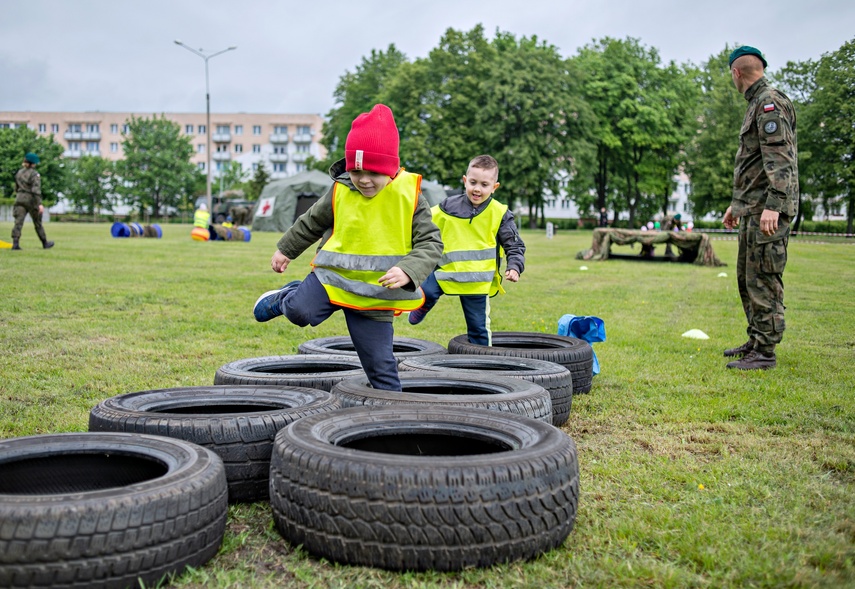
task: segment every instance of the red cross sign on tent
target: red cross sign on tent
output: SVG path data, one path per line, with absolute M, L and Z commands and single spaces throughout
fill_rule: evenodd
M 274 208 L 276 196 L 264 198 L 259 200 L 256 208 L 255 217 L 268 217 L 272 216 Z

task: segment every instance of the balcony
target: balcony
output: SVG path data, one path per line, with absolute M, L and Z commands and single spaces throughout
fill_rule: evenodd
M 227 143 L 231 141 L 231 133 L 213 133 L 212 136 L 212 141 L 222 143 Z
M 78 131 L 66 131 L 63 136 L 65 140 L 78 140 L 78 141 L 83 139 L 83 133 Z
M 214 152 L 211 154 L 213 161 L 231 161 L 231 153 L 227 152 Z
M 81 150 L 77 149 L 78 150 L 68 150 L 64 151 L 63 156 L 65 158 L 73 159 L 80 158 L 83 152 Z
M 270 162 L 275 163 L 286 163 L 289 157 L 287 153 L 272 153 L 269 157 Z
M 288 143 L 288 133 L 274 133 L 269 136 L 271 143 Z
M 294 137 L 294 143 L 312 143 L 312 134 L 303 134 L 296 134 Z
M 304 163 L 310 155 L 309 153 L 303 152 L 293 153 L 292 161 L 295 163 Z
M 100 131 L 87 131 L 80 134 L 82 140 L 87 140 L 98 141 L 101 139 L 101 135 Z

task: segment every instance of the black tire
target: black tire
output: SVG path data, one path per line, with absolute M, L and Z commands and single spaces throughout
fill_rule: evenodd
M 589 343 L 577 338 L 549 334 L 526 332 L 492 332 L 492 346 L 483 346 L 470 343 L 466 334 L 454 337 L 449 343 L 448 350 L 449 354 L 461 354 L 523 357 L 554 362 L 563 365 L 572 373 L 573 394 L 584 394 L 590 392 L 593 378 L 593 350 Z
M 358 357 L 350 336 L 333 336 L 306 341 L 298 346 L 298 354 L 327 354 L 346 355 Z M 437 343 L 420 339 L 394 336 L 393 341 L 393 353 L 398 362 L 410 357 L 427 355 L 444 354 L 448 353 L 445 347 Z
M 399 364 L 399 371 L 425 371 L 442 373 L 463 371 L 470 374 L 474 372 L 521 379 L 540 385 L 549 392 L 553 409 L 552 425 L 561 426 L 567 421 L 571 408 L 573 391 L 571 373 L 567 368 L 553 362 L 526 358 L 445 354 L 445 355 L 415 357 L 406 359 Z
M 513 413 L 552 423 L 552 406 L 549 393 L 540 385 L 527 381 L 497 376 L 460 372 L 399 372 L 403 392 L 375 389 L 371 386 L 367 377 L 343 380 L 334 387 L 332 392 L 340 401 L 342 407 L 354 407 L 366 405 L 387 405 L 414 404 L 432 406 L 437 405 L 489 409 Z
M 269 464 L 273 439 L 278 431 L 292 422 L 305 416 L 338 408 L 338 401 L 330 392 L 300 387 L 211 386 L 167 389 L 136 392 L 109 398 L 90 410 L 89 431 L 114 431 L 143 433 L 178 438 L 198 444 L 212 450 L 223 460 L 228 484 L 229 503 L 252 502 L 268 499 Z
M 217 553 L 224 535 L 227 515 L 227 489 L 223 463 L 213 452 L 194 444 L 165 437 L 117 433 L 70 433 L 33 436 L 0 440 L 0 587 L 124 588 L 157 583 L 164 575 L 203 565 Z
M 577 510 L 579 477 L 575 443 L 555 426 L 513 414 L 477 409 L 438 406 L 434 407 L 402 406 L 341 409 L 295 422 L 276 436 L 271 464 L 271 505 L 276 526 L 285 539 L 311 553 L 341 563 L 397 570 L 430 570 L 453 571 L 530 558 L 561 545 L 573 529 Z
M 356 355 L 311 354 L 311 355 L 271 356 L 238 360 L 224 365 L 218 369 L 213 384 L 297 386 L 330 391 L 334 385 L 344 379 L 358 377 L 365 374 Z

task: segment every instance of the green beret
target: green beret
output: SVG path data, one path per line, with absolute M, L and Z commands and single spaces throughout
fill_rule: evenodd
M 39 156 L 34 153 L 30 152 L 25 155 L 25 160 L 30 163 L 35 164 L 39 164 L 40 160 Z
M 764 56 L 760 50 L 754 47 L 744 45 L 736 49 L 730 54 L 729 61 L 729 67 L 732 67 L 733 62 L 740 57 L 746 55 L 756 55 L 762 62 L 765 69 L 767 66 L 767 62 Z

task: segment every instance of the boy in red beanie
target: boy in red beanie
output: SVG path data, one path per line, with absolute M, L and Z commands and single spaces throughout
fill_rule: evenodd
M 498 162 L 490 155 L 480 155 L 471 160 L 463 178 L 464 194 L 451 196 L 432 208 L 433 219 L 440 229 L 444 247 L 440 265 L 421 286 L 427 298 L 424 306 L 410 313 L 408 319 L 412 326 L 420 323 L 442 295 L 455 295 L 459 297 L 467 327 L 467 337 L 471 344 L 491 346 L 489 298 L 503 291 L 500 276 L 501 250 L 507 258 L 507 269 L 503 277 L 512 282 L 517 282 L 524 269 L 526 248 L 514 222 L 514 216 L 507 206 L 495 200 L 492 195 L 498 186 Z
M 334 163 L 329 170 L 334 184 L 280 239 L 271 260 L 272 271 L 283 273 L 291 261 L 320 239 L 321 243 L 312 262 L 312 272 L 302 281 L 292 281 L 280 289 L 263 293 L 252 309 L 256 320 L 262 323 L 282 315 L 298 326 L 317 325 L 341 308 L 344 313 L 349 333 L 364 370 L 374 388 L 401 391 L 393 345 L 393 319 L 395 314 L 415 310 L 424 303 L 424 294 L 419 286 L 436 266 L 442 252 L 442 243 L 438 229 L 432 220 L 429 204 L 421 194 L 421 176 L 400 169 L 398 154 L 399 138 L 392 112 L 386 105 L 376 104 L 369 113 L 362 113 L 353 122 L 345 144 L 345 158 Z

